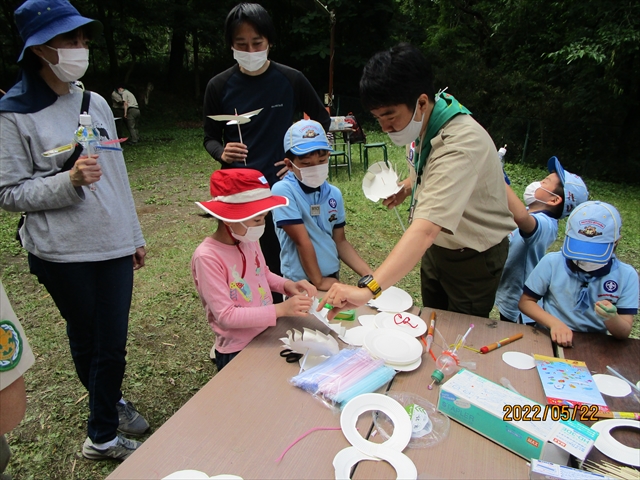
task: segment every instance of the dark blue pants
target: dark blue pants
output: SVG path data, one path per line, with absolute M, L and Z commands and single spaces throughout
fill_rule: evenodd
M 90 414 L 88 424 L 88 435 L 94 443 L 105 443 L 115 438 L 119 422 L 116 405 L 121 397 L 121 386 L 124 374 L 129 311 L 132 297 L 133 279 L 133 261 L 131 256 L 106 261 L 78 263 L 58 263 L 45 261 L 29 253 L 29 269 L 47 289 L 66 322 L 70 348 L 78 377 L 89 393 Z

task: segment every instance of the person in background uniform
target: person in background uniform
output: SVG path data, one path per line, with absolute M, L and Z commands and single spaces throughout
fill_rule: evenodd
M 225 40 L 238 64 L 212 78 L 207 85 L 204 101 L 204 147 L 210 155 L 221 163 L 221 168 L 253 168 L 263 173 L 271 186 L 288 170 L 282 167 L 284 158 L 282 139 L 296 117 L 301 118 L 304 113 L 321 124 L 327 132 L 330 125 L 330 117 L 317 94 L 307 79 L 300 71 L 269 60 L 269 52 L 275 42 L 275 30 L 272 20 L 267 12 L 261 5 L 253 3 L 241 3 L 230 11 L 225 22 Z M 260 242 L 268 266 L 273 273 L 280 275 L 280 245 L 276 235 L 271 213 L 266 220 L 266 230 Z M 212 120 L 209 116 L 223 114 L 231 115 L 251 112 L 262 109 L 249 123 L 242 124 L 242 143 L 239 135 L 238 126 Z M 278 294 L 273 298 L 276 303 L 282 300 Z
M 122 116 L 130 133 L 131 138 L 125 143 L 129 145 L 134 145 L 138 144 L 140 140 L 137 126 L 140 118 L 140 111 L 137 99 L 134 95 L 121 84 L 120 83 L 112 94 L 112 99 L 114 103 L 121 103 L 116 101 L 118 95 L 121 99 Z M 115 105 L 114 107 L 114 116 L 115 114 Z
M 35 359 L 23 329 L 17 317 L 12 308 L 1 281 L 0 282 L 0 480 L 11 478 L 4 474 L 11 454 L 5 435 L 18 425 L 25 415 L 26 407 L 26 393 L 23 375 L 34 363 Z

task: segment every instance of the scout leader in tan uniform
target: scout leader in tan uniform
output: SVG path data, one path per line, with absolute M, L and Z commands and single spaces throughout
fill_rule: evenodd
M 383 203 L 390 208 L 401 204 L 407 197 L 411 198 L 410 225 L 390 254 L 372 276 L 362 277 L 356 287 L 334 284 L 323 299 L 335 307 L 330 316 L 340 309 L 362 305 L 404 277 L 421 260 L 421 285 L 424 306 L 480 316 L 488 317 L 494 303 L 495 295 L 508 253 L 508 234 L 516 227 L 508 207 L 504 179 L 496 148 L 488 133 L 471 117 L 470 112 L 451 95 L 434 92 L 431 66 L 418 49 L 408 44 L 402 44 L 373 56 L 365 67 L 360 83 L 361 100 L 365 108 L 369 109 L 396 145 L 406 145 L 416 141 L 415 165 L 411 164 L 411 176 L 402 183 L 403 189 Z

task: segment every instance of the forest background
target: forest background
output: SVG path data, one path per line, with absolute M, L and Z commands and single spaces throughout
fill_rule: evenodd
M 365 124 L 372 120 L 361 108 L 358 98 L 358 83 L 362 68 L 372 54 L 404 40 L 420 47 L 434 66 L 437 89 L 448 87 L 447 91 L 463 102 L 492 135 L 497 144 L 508 144 L 509 161 L 542 165 L 550 155 L 557 155 L 568 169 L 589 177 L 629 183 L 640 183 L 640 119 L 638 115 L 640 79 L 640 2 L 633 0 L 303 0 L 265 0 L 260 3 L 271 13 L 278 33 L 270 58 L 303 71 L 323 99 L 328 90 L 332 19 L 336 19 L 333 78 L 333 114 L 355 113 Z M 88 87 L 108 98 L 115 82 L 124 80 L 145 109 L 166 102 L 179 105 L 171 115 L 201 122 L 202 96 L 208 80 L 234 63 L 230 49 L 224 45 L 223 28 L 226 15 L 237 0 L 80 0 L 72 2 L 82 14 L 102 21 L 105 34 L 92 43 L 90 70 L 83 80 Z M 15 61 L 23 45 L 13 21 L 13 11 L 23 0 L 0 0 L 0 88 L 6 91 L 16 81 L 17 67 Z

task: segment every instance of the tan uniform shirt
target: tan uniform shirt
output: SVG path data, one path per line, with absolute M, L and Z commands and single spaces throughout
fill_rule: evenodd
M 0 283 L 0 390 L 3 390 L 24 374 L 33 364 L 35 360 L 32 352 L 21 325 L 10 304 L 1 281 Z
M 138 104 L 137 100 L 133 94 L 129 91 L 128 90 L 124 90 L 122 94 L 123 101 L 127 103 L 128 104 L 128 108 L 138 108 Z
M 488 133 L 469 115 L 456 115 L 442 128 L 431 141 L 432 148 L 422 175 L 422 180 L 416 191 L 416 204 L 413 218 L 426 219 L 443 228 L 433 244 L 450 249 L 470 248 L 482 252 L 500 243 L 516 226 L 508 207 L 503 173 L 494 143 Z M 411 172 L 411 180 L 415 182 L 415 171 Z

